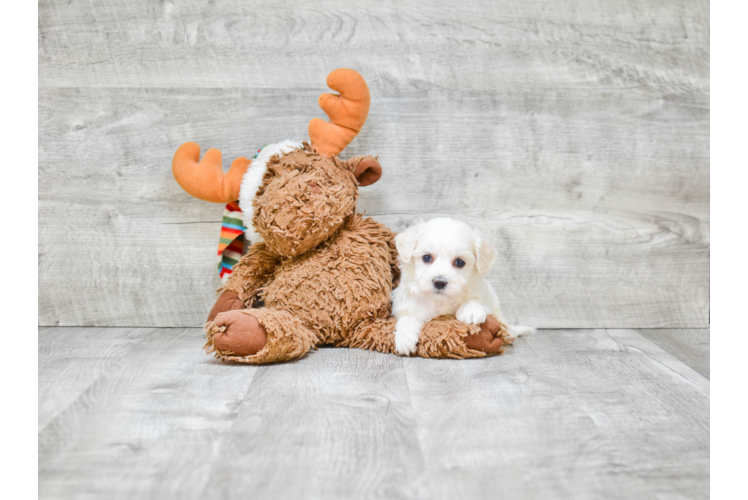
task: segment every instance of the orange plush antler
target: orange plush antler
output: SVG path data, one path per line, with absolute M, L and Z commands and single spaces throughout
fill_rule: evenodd
M 174 178 L 185 191 L 191 195 L 202 200 L 218 203 L 226 203 L 238 200 L 242 178 L 251 161 L 241 156 L 233 162 L 228 172 L 224 173 L 222 169 L 222 156 L 220 151 L 216 149 L 209 149 L 199 163 L 200 146 L 193 142 L 187 142 L 180 146 L 174 156 L 172 165 Z
M 319 99 L 319 105 L 330 119 L 330 123 L 318 118 L 312 119 L 309 124 L 309 134 L 312 146 L 319 154 L 329 157 L 337 155 L 352 141 L 361 129 L 367 118 L 370 102 L 370 95 L 368 87 L 362 76 L 353 69 L 337 69 L 329 74 L 327 78 L 327 85 L 332 89 L 338 91 L 340 95 L 326 93 L 321 95 Z

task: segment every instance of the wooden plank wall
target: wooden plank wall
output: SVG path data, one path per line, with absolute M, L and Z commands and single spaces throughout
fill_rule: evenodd
M 619 1 L 531 0 L 442 2 L 294 1 L 262 3 L 239 0 L 161 2 L 91 1 L 40 1 L 39 6 L 39 324 L 70 326 L 201 326 L 219 285 L 214 263 L 222 207 L 192 199 L 172 180 L 170 160 L 179 143 L 190 140 L 223 150 L 226 160 L 253 153 L 262 144 L 288 138 L 305 138 L 308 119 L 324 115 L 315 104 L 328 72 L 338 67 L 356 67 L 368 80 L 372 95 L 371 115 L 364 129 L 343 155 L 378 154 L 385 171 L 382 181 L 362 191 L 359 209 L 399 231 L 420 217 L 457 216 L 488 232 L 500 255 L 490 277 L 511 320 L 542 327 L 568 328 L 613 327 L 707 327 L 709 316 L 709 1 Z

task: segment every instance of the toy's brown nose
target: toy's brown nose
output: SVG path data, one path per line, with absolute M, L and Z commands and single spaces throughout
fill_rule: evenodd
M 445 279 L 441 278 L 437 278 L 433 280 L 434 287 L 440 290 L 445 288 L 449 282 Z

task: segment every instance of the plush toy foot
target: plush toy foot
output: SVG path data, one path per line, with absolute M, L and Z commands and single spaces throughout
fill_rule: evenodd
M 246 307 L 243 301 L 239 299 L 238 295 L 236 293 L 229 291 L 224 291 L 218 298 L 210 312 L 208 317 L 207 322 L 213 321 L 219 313 L 234 310 L 245 309 Z
M 239 356 L 253 355 L 260 351 L 267 343 L 267 332 L 255 317 L 242 311 L 229 311 L 217 315 L 215 322 L 215 326 L 221 330 L 213 335 L 213 345 L 221 351 L 230 351 Z
M 489 355 L 497 353 L 502 351 L 505 344 L 504 339 L 506 335 L 506 327 L 500 322 L 492 316 L 488 316 L 485 321 L 480 326 L 481 332 L 465 337 L 465 343 L 468 348 L 474 350 L 482 351 Z

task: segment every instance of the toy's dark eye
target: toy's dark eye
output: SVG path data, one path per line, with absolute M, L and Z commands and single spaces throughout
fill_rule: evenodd
M 466 263 L 461 258 L 460 260 L 459 258 L 454 261 L 454 266 L 460 268 L 464 267 Z
M 426 263 L 431 263 L 433 260 L 432 256 L 429 254 L 425 254 L 422 258 L 423 262 Z

